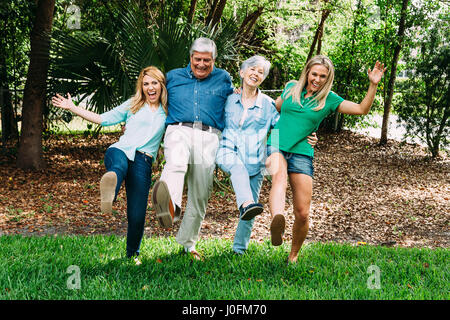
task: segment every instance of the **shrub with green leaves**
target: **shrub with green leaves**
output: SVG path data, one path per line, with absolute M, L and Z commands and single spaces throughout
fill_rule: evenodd
M 450 130 L 449 122 L 450 108 L 450 47 L 448 41 L 450 34 L 448 21 L 440 20 L 432 26 L 432 31 L 426 33 L 427 38 L 421 39 L 417 52 L 412 50 L 408 59 L 407 68 L 413 71 L 413 75 L 399 85 L 403 93 L 403 98 L 398 102 L 397 111 L 400 119 L 406 123 L 406 131 L 409 136 L 418 137 L 426 143 L 433 158 L 438 156 L 440 148 L 448 145 Z

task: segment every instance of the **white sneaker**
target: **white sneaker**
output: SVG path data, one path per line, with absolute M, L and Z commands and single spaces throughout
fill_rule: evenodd
M 100 186 L 101 208 L 101 213 L 112 213 L 112 205 L 115 195 L 115 191 L 117 183 L 117 176 L 115 172 L 109 171 L 103 175 L 100 181 Z

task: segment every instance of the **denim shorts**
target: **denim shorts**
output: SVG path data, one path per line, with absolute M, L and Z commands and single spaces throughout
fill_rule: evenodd
M 309 156 L 295 153 L 286 152 L 278 149 L 270 145 L 267 145 L 267 157 L 276 152 L 281 153 L 285 159 L 287 163 L 288 168 L 287 169 L 288 173 L 298 173 L 305 174 L 314 178 L 314 171 L 313 158 Z

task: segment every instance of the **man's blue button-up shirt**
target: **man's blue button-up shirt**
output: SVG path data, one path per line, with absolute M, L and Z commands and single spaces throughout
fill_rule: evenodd
M 192 72 L 190 62 L 186 68 L 180 68 L 169 71 L 166 76 L 168 96 L 168 116 L 166 120 L 166 125 L 179 122 L 200 122 L 218 129 L 222 131 L 225 125 L 224 120 L 224 108 L 227 97 L 234 91 L 229 73 L 222 69 L 214 67 L 210 75 L 204 79 L 197 79 Z

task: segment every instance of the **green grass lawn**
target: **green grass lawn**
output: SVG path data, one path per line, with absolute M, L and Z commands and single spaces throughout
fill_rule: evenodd
M 277 248 L 267 243 L 251 243 L 247 255 L 239 256 L 232 253 L 230 240 L 202 240 L 196 246 L 204 256 L 204 261 L 194 261 L 184 254 L 174 238 L 144 238 L 141 248 L 141 265 L 136 265 L 133 260 L 124 258 L 125 238 L 116 236 L 67 236 L 44 237 L 1 236 L 0 241 L 0 299 L 105 299 L 250 300 L 343 299 L 448 299 L 450 290 L 448 262 L 449 249 L 418 249 L 354 246 L 331 243 L 310 243 L 303 247 L 301 257 L 297 265 L 286 265 L 289 243 Z

